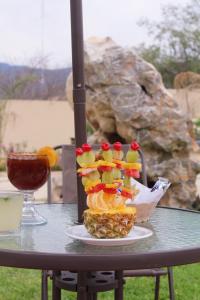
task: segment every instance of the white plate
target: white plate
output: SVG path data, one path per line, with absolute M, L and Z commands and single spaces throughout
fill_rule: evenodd
M 131 244 L 136 240 L 137 240 L 149 237 L 154 233 L 149 229 L 143 227 L 135 226 L 134 227 L 129 233 L 126 237 L 122 238 L 108 239 L 100 239 L 92 237 L 87 231 L 84 225 L 76 225 L 74 226 L 68 227 L 66 233 L 70 238 L 83 241 L 84 243 L 94 245 L 108 246 L 127 245 Z

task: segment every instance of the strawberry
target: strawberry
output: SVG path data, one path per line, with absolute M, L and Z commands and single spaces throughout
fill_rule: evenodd
M 132 193 L 126 190 L 123 190 L 122 188 L 121 194 L 122 196 L 128 199 L 128 198 L 132 198 Z
M 125 174 L 126 176 L 136 178 L 140 178 L 140 174 L 138 170 L 132 169 L 127 169 L 126 171 L 125 169 Z
M 107 143 L 102 143 L 101 145 L 101 149 L 104 151 L 106 151 L 110 150 L 110 145 Z
M 119 142 L 115 142 L 113 145 L 114 150 L 119 151 L 122 149 L 122 144 Z
M 115 188 L 106 188 L 106 187 L 102 190 L 106 193 L 111 194 L 116 194 L 117 193 L 117 189 Z
M 99 165 L 98 170 L 102 172 L 112 171 L 112 167 L 110 166 L 100 166 Z
M 86 143 L 82 145 L 82 148 L 83 152 L 87 152 L 91 151 L 92 148 L 91 147 L 89 144 Z
M 83 152 L 82 148 L 76 148 L 76 156 L 79 156 L 83 154 Z
M 140 148 L 139 144 L 135 141 L 131 143 L 131 149 L 135 151 L 138 151 Z

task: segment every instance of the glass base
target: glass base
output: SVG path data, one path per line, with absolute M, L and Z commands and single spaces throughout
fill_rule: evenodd
M 39 225 L 46 224 L 47 222 L 47 221 L 44 217 L 40 215 L 33 205 L 29 205 L 27 208 L 26 205 L 23 209 L 22 216 L 22 220 L 21 224 L 24 225 Z
M 19 237 L 21 232 L 20 233 L 20 229 L 16 229 L 18 230 L 10 230 L 4 231 L 0 231 L 0 240 L 2 236 L 3 238 L 6 237 L 10 238 L 15 237 Z
M 47 220 L 42 216 L 41 216 L 35 208 L 34 201 L 34 191 L 32 190 L 25 190 L 27 191 L 23 191 L 24 197 L 24 204 L 22 212 L 22 220 L 21 224 L 24 225 L 39 225 L 46 224 L 47 222 Z

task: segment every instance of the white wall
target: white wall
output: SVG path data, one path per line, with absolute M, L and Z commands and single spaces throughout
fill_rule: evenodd
M 169 90 L 169 91 L 176 100 L 178 103 L 182 111 L 189 114 L 190 118 L 200 118 L 200 90 L 197 89 L 195 90 L 179 89 L 181 90 Z
M 74 136 L 74 125 L 73 112 L 67 101 L 60 101 L 24 100 L 8 100 L 6 108 L 5 118 L 6 122 L 3 134 L 3 142 L 7 147 L 10 143 L 14 144 L 27 142 L 27 151 L 33 150 L 45 145 L 55 146 L 59 144 L 70 143 L 70 138 Z

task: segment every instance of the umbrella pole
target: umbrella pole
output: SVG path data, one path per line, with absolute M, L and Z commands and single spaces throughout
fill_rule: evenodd
M 85 91 L 84 68 L 84 55 L 83 32 L 82 4 L 82 0 L 70 0 L 71 18 L 71 29 L 72 51 L 72 59 L 73 81 L 73 93 L 74 113 L 75 139 L 76 147 L 80 147 L 84 142 L 85 144 L 87 140 L 86 127 L 85 96 Z M 86 208 L 86 196 L 80 179 L 77 175 L 77 181 L 78 203 L 78 223 L 82 223 L 83 219 L 83 212 Z

